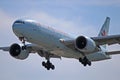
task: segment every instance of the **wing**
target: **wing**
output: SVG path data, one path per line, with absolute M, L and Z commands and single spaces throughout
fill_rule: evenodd
M 107 45 L 118 44 L 116 43 L 120 44 L 120 35 L 111 35 L 109 36 L 94 37 L 91 37 L 91 39 L 95 41 L 96 45 L 100 45 L 109 44 Z M 67 46 L 67 47 L 74 48 L 74 46 L 75 38 L 74 40 L 70 40 L 60 39 L 60 42 Z
M 9 47 L 0 47 L 0 50 L 7 51 L 9 51 Z
M 26 44 L 26 48 L 29 52 L 30 53 L 37 53 L 42 57 L 50 56 L 48 57 L 53 58 L 61 58 L 61 56 L 56 55 L 52 53 L 51 52 L 44 49 L 39 46 L 38 46 L 34 44 Z M 6 47 L 0 47 L 0 50 L 7 51 L 9 52 L 10 46 Z M 21 45 L 21 44 L 20 43 L 20 45 Z
M 120 51 L 113 51 L 109 52 L 106 52 L 107 55 L 113 55 L 120 54 Z
M 97 37 L 91 37 L 91 39 L 93 39 L 95 41 L 96 45 L 102 45 L 106 44 L 110 45 L 118 43 L 119 45 L 120 43 L 120 35 L 109 35 L 111 36 L 107 36 Z

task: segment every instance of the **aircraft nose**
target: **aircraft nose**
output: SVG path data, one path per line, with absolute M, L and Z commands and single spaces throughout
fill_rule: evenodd
M 23 25 L 26 23 L 22 20 L 16 20 L 13 24 L 12 26 L 13 32 L 17 35 L 23 32 L 20 31 L 22 31 L 23 27 Z
M 25 24 L 25 22 L 21 20 L 16 20 L 13 24 L 12 28 L 13 26 L 13 30 L 17 27 L 21 26 L 21 25 Z
M 25 22 L 21 20 L 17 20 L 12 24 L 14 25 L 25 24 Z

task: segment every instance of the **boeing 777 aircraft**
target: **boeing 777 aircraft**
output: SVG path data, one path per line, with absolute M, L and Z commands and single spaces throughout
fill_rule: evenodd
M 42 57 L 43 57 L 48 61 L 43 61 L 42 64 L 47 70 L 53 69 L 54 71 L 55 67 L 50 61 L 50 58 L 59 58 L 63 57 L 68 58 L 73 58 L 79 60 L 79 62 L 85 66 L 89 65 L 90 66 L 91 66 L 91 62 L 96 61 L 111 59 L 110 55 L 119 54 L 120 54 L 120 51 L 114 51 L 110 52 L 106 50 L 107 45 L 110 45 L 118 43 L 119 45 L 120 41 L 120 35 L 108 35 L 109 29 L 110 18 L 108 17 L 107 17 L 97 37 L 78 36 L 77 38 L 73 38 L 68 35 L 65 33 L 60 32 L 50 27 L 45 26 L 41 24 L 36 21 L 32 20 L 25 20 L 23 19 L 17 20 L 13 23 L 12 28 L 14 33 L 19 39 L 22 43 L 22 45 L 15 43 L 10 46 L 4 47 L 0 47 L 0 50 L 7 51 L 9 51 L 10 55 L 15 58 L 18 59 L 22 60 L 26 59 L 29 55 L 31 53 L 37 53 Z M 32 44 L 27 44 L 24 42 L 28 42 Z

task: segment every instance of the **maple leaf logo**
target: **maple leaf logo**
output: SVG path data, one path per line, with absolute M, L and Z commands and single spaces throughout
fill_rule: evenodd
M 101 34 L 102 36 L 106 36 L 107 35 L 105 29 Z

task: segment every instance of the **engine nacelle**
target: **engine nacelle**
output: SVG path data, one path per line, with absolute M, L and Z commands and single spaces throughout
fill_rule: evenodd
M 25 50 L 22 50 L 21 46 L 15 43 L 16 44 L 12 44 L 9 51 L 10 55 L 15 58 L 18 59 L 24 60 L 25 59 L 29 56 L 29 51 Z
M 75 43 L 76 50 L 77 48 L 79 51 L 89 53 L 94 51 L 96 47 L 96 45 L 94 41 L 90 38 L 82 36 L 78 36 L 80 37 L 76 38 Z

